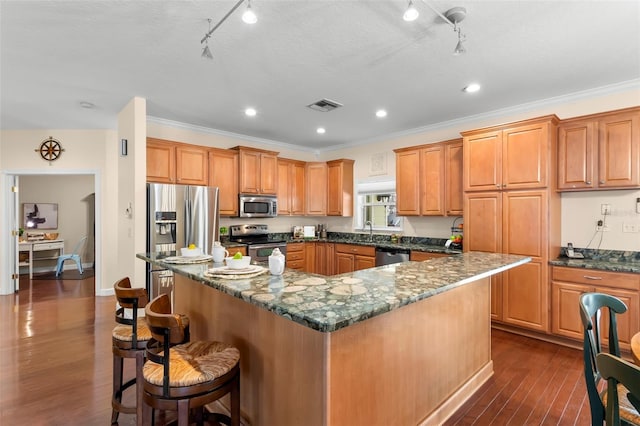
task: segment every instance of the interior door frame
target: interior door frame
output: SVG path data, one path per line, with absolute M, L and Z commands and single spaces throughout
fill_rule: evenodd
M 95 204 L 94 208 L 95 212 L 95 245 L 94 249 L 95 277 L 94 281 L 95 287 L 94 292 L 95 296 L 101 295 L 102 259 L 102 205 L 101 174 L 99 170 L 91 169 L 48 170 L 44 169 L 32 169 L 28 170 L 5 170 L 3 173 L 5 177 L 5 184 L 3 190 L 3 198 L 6 206 L 12 211 L 18 208 L 15 204 L 18 197 L 14 197 L 11 188 L 15 177 L 25 176 L 46 175 L 88 175 L 93 176 L 94 182 Z M 11 264 L 12 256 L 0 256 L 0 261 L 2 264 L 0 271 L 6 271 L 5 276 L 0 278 L 0 294 L 10 294 L 14 292 L 14 283 L 11 278 L 11 274 L 16 266 Z M 3 238 L 1 245 L 3 252 L 9 252 L 15 250 L 13 238 Z M 11 235 L 13 223 L 11 217 L 7 217 L 4 221 L 2 232 L 0 234 Z M 15 256 L 19 255 L 15 252 Z

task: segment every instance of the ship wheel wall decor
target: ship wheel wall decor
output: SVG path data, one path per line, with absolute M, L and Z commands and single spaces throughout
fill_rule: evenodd
M 39 153 L 42 158 L 43 159 L 50 162 L 54 161 L 59 158 L 61 154 L 64 150 L 61 145 L 59 141 L 55 139 L 50 136 L 50 137 L 42 142 L 39 147 L 35 151 Z

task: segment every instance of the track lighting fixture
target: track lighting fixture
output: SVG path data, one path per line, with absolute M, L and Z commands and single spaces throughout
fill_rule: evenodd
M 257 22 L 257 17 L 255 13 L 253 11 L 251 7 L 251 0 L 247 0 L 247 8 L 243 14 L 242 17 L 243 22 L 247 23 L 248 24 L 253 24 Z
M 466 52 L 466 50 L 463 44 L 466 38 L 464 34 L 462 34 L 461 29 L 458 24 L 465 19 L 466 15 L 466 9 L 462 7 L 455 7 L 445 12 L 444 16 L 449 23 L 453 25 L 454 29 L 454 32 L 456 32 L 458 37 L 458 41 L 454 50 L 453 55 L 457 56 Z
M 201 40 L 201 44 L 205 45 L 202 52 L 202 56 L 209 59 L 213 59 L 213 56 L 209 48 L 208 44 L 208 40 L 211 36 L 226 20 L 245 0 L 238 0 L 236 4 L 227 13 L 212 29 L 211 26 L 211 19 L 208 19 L 209 25 L 209 31 L 205 34 Z M 243 13 L 242 18 L 245 23 L 252 24 L 257 22 L 257 17 L 251 8 L 250 0 L 247 0 L 247 10 Z
M 403 19 L 406 21 L 410 22 L 415 20 L 418 18 L 419 14 L 418 10 L 415 7 L 412 0 L 409 0 L 407 8 L 403 15 Z

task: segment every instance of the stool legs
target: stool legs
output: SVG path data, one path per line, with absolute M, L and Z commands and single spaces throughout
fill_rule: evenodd
M 142 398 L 143 392 L 143 380 L 142 371 L 145 360 L 144 350 L 136 350 L 127 352 L 131 355 L 132 351 L 134 356 L 128 358 L 135 358 L 136 373 L 134 378 L 123 384 L 123 370 L 124 358 L 118 349 L 114 348 L 113 365 L 113 383 L 112 406 L 112 413 L 111 424 L 116 424 L 120 413 L 136 414 L 136 426 L 143 426 L 143 412 L 142 414 L 143 404 Z M 136 403 L 135 407 L 123 406 L 122 401 L 124 390 L 135 384 L 135 399 Z
M 113 355 L 113 382 L 112 405 L 112 411 L 111 424 L 117 423 L 119 412 L 116 407 L 120 406 L 122 397 L 123 366 L 123 358 Z

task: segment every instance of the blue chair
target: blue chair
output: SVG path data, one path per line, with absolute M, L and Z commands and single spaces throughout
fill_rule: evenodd
M 76 245 L 73 251 L 73 253 L 60 255 L 57 260 L 56 273 L 56 277 L 59 276 L 62 271 L 64 261 L 69 260 L 73 260 L 77 265 L 80 274 L 83 274 L 82 262 L 81 259 L 80 254 L 86 242 L 88 237 L 84 235 Z

